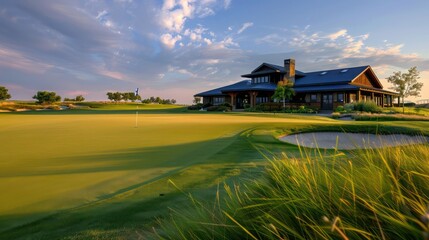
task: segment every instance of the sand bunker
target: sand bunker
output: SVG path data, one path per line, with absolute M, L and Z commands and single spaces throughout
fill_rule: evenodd
M 412 136 L 400 134 L 382 135 L 355 133 L 329 132 L 314 132 L 312 133 L 303 133 L 288 135 L 281 137 L 280 140 L 289 143 L 306 147 L 315 148 L 316 146 L 320 148 L 331 149 L 336 147 L 339 149 L 375 148 L 422 143 L 428 143 L 428 137 L 416 136 Z M 338 137 L 338 143 L 336 142 Z

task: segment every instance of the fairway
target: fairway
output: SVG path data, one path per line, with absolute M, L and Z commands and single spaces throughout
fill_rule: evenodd
M 177 207 L 185 198 L 176 187 L 186 191 L 195 191 L 203 197 L 205 193 L 214 191 L 209 189 L 226 180 L 253 172 L 257 174 L 267 161 L 262 155 L 262 151 L 285 152 L 297 152 L 297 147 L 279 141 L 274 137 L 289 130 L 315 126 L 334 126 L 343 124 L 343 122 L 323 117 L 309 115 L 225 113 L 218 114 L 198 113 L 183 113 L 173 109 L 165 112 L 139 111 L 138 127 L 135 127 L 135 111 L 117 113 L 96 111 L 68 112 L 56 113 L 52 112 L 5 114 L 0 115 L 0 177 L 0 213 L 0 238 L 15 238 L 33 236 L 37 238 L 55 238 L 62 237 L 85 238 L 91 236 L 106 236 L 111 237 L 135 234 L 135 229 L 141 229 L 156 217 L 166 213 L 169 207 Z
M 139 114 L 138 127 L 135 127 L 135 113 L 119 114 L 92 114 L 88 112 L 68 114 L 39 113 L 29 114 L 2 114 L 0 124 L 0 141 L 2 142 L 0 154 L 0 190 L 2 194 L 0 201 L 0 230 L 6 230 L 51 214 L 63 210 L 81 206 L 112 197 L 156 181 L 161 183 L 157 189 L 145 190 L 146 194 L 153 197 L 168 190 L 167 180 L 185 169 L 202 164 L 223 164 L 259 162 L 263 159 L 253 147 L 238 139 L 242 133 L 250 129 L 303 122 L 298 118 L 288 118 L 268 116 L 233 114 L 205 114 L 155 113 L 147 114 L 143 111 Z M 202 175 L 194 174 L 197 183 L 209 178 L 209 172 Z M 222 152 L 234 143 L 237 148 Z M 327 121 L 316 118 L 313 122 Z M 215 158 L 221 152 L 221 159 Z M 214 175 L 222 174 L 214 171 Z

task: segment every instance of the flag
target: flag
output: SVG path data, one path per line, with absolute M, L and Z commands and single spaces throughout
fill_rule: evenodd
M 139 88 L 136 88 L 135 92 L 135 96 L 138 96 L 139 94 Z

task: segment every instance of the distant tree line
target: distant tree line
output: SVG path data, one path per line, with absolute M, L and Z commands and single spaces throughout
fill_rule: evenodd
M 176 100 L 174 99 L 162 99 L 159 97 L 153 97 L 152 95 L 152 97 L 145 99 L 142 100 L 142 103 L 150 103 L 167 104 L 175 104 L 176 102 Z
M 74 98 L 64 98 L 64 101 L 81 102 L 82 102 L 86 99 L 81 95 L 79 95 Z
M 135 95 L 135 93 L 133 92 L 109 92 L 106 94 L 108 99 L 115 102 L 118 102 L 122 100 L 126 102 L 130 101 L 133 102 L 138 101 L 136 100 L 141 100 L 141 98 L 139 95 Z

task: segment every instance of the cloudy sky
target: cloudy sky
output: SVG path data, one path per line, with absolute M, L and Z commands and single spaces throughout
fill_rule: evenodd
M 54 1 L 50 0 L 0 0 L 0 85 L 6 86 L 15 99 L 29 99 L 39 90 L 57 91 L 62 97 L 73 97 L 81 93 L 89 100 L 105 100 L 107 91 L 133 91 L 138 86 L 143 97 L 155 96 L 177 99 L 179 103 L 190 103 L 195 93 L 239 81 L 241 75 L 249 72 L 263 62 L 281 65 L 284 58 L 295 58 L 297 67 L 300 71 L 310 71 L 366 65 L 371 65 L 387 89 L 387 84 L 383 79 L 396 71 L 403 71 L 415 65 L 421 72 L 421 81 L 425 83 L 421 98 L 429 98 L 429 1 L 404 1 L 400 0 L 382 1 L 363 0 L 359 1 L 345 0 L 290 1 L 276 0 L 259 1 L 253 0 L 75 0 Z

